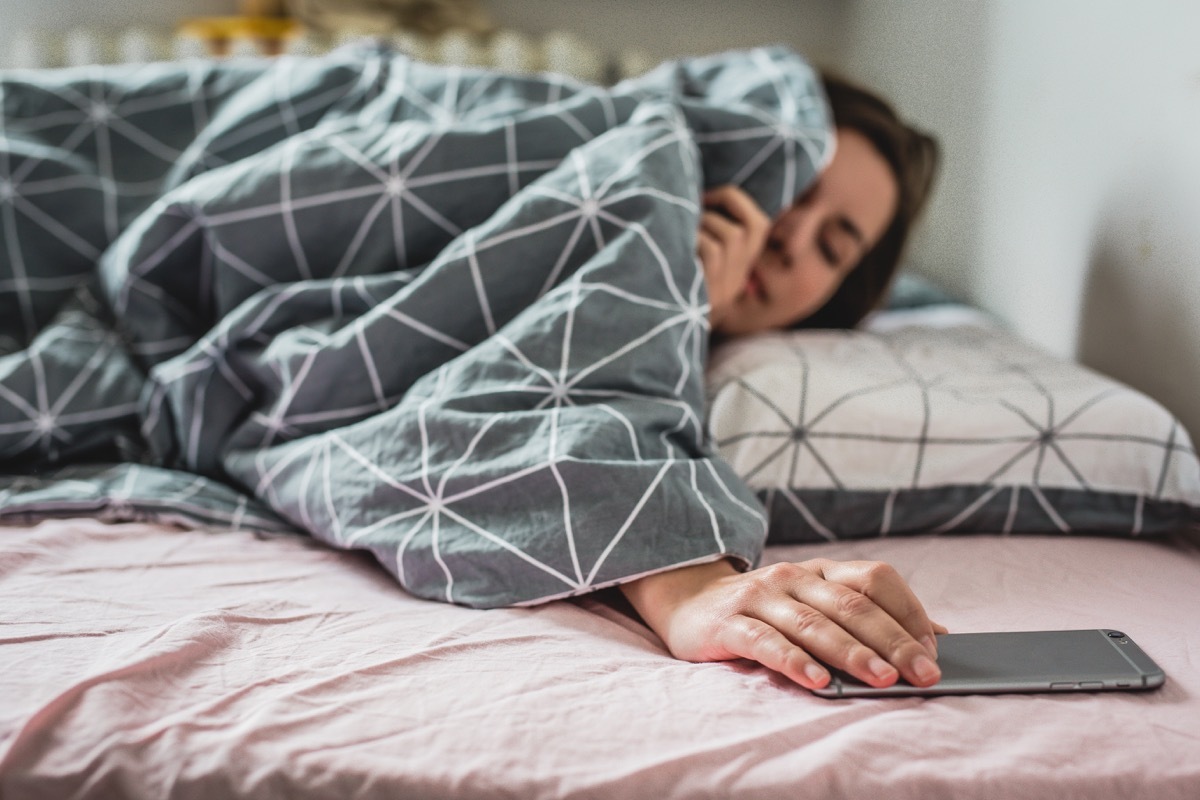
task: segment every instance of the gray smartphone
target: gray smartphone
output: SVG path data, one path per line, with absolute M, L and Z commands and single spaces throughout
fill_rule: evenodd
M 939 683 L 926 687 L 916 687 L 902 680 L 889 687 L 874 688 L 840 671 L 832 670 L 832 680 L 825 688 L 813 691 L 823 697 L 833 698 L 998 693 L 1153 689 L 1165 682 L 1165 673 L 1146 653 L 1123 632 L 1110 629 L 946 634 L 938 636 L 938 663 L 943 675 Z

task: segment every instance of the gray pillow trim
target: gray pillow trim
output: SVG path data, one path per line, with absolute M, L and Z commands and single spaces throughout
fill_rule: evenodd
M 759 490 L 758 495 L 768 510 L 770 525 L 767 544 L 788 544 L 897 535 L 952 533 L 1069 533 L 1132 536 L 1165 534 L 1200 525 L 1200 510 L 1182 502 L 1149 498 L 1143 495 L 1021 485 L 955 485 L 930 488 L 862 491 L 780 488 Z

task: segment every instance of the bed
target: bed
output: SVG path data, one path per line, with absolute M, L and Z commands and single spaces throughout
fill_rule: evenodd
M 677 63 L 608 91 L 567 81 L 439 69 L 370 49 L 319 59 L 7 75 L 0 213 L 7 228 L 0 398 L 0 797 L 784 797 L 1193 798 L 1200 794 L 1200 632 L 1192 621 L 1200 594 L 1200 460 L 1180 422 L 1147 396 L 1019 341 L 983 315 L 908 281 L 864 330 L 775 333 L 706 353 L 703 288 L 694 258 L 698 179 L 742 184 L 767 209 L 782 205 L 816 175 L 831 152 L 827 111 L 803 59 L 778 47 Z M 721 557 L 749 565 L 819 557 L 889 561 L 909 581 L 934 618 L 954 631 L 1098 627 L 1125 629 L 1167 672 L 1157 691 L 850 701 L 820 699 L 751 663 L 689 664 L 674 660 L 613 587 L 636 576 Z
M 0 793 L 6 798 L 740 797 L 1053 798 L 1192 800 L 1200 787 L 1200 627 L 1200 548 L 1184 540 L 1138 541 L 1093 537 L 1008 536 L 928 537 L 770 547 L 766 559 L 859 558 L 888 560 L 908 579 L 936 618 L 957 631 L 1115 626 L 1132 634 L 1167 672 L 1167 685 L 1153 692 L 854 700 L 822 700 L 752 665 L 679 663 L 613 594 L 603 594 L 526 609 L 470 609 L 405 595 L 369 558 L 324 547 L 304 538 L 66 519 L 3 532 L 0 547 L 0 607 L 4 608 L 0 681 Z

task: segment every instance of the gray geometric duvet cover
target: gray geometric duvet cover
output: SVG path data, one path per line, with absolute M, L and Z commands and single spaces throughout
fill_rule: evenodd
M 771 214 L 803 190 L 831 153 L 827 108 L 811 68 L 794 53 L 776 47 L 675 63 L 613 88 L 428 65 L 367 47 L 319 58 L 6 73 L 0 83 L 0 512 L 0 522 L 67 514 L 306 532 L 339 548 L 365 548 L 416 595 L 484 607 L 539 602 L 722 554 L 752 565 L 767 531 L 762 507 L 707 441 L 703 421 L 708 299 L 694 249 L 703 187 L 739 183 Z

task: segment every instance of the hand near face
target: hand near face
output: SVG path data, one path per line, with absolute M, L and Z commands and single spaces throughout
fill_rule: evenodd
M 853 130 L 838 129 L 835 155 L 816 180 L 771 220 L 744 191 L 731 186 L 717 187 L 704 195 L 698 249 L 710 295 L 712 328 L 728 337 L 790 328 L 816 312 L 831 299 L 848 276 L 881 239 L 895 216 L 899 187 L 890 165 L 865 136 Z
M 746 289 L 751 269 L 765 247 L 772 221 L 748 194 L 735 186 L 727 185 L 707 191 L 702 199 L 704 209 L 698 234 L 698 255 L 702 264 L 710 302 L 709 323 L 715 330 L 733 307 L 736 300 Z
M 810 690 L 827 686 L 831 675 L 820 662 L 842 670 L 876 688 L 892 685 L 902 678 L 919 687 L 939 681 L 934 635 L 947 629 L 932 622 L 904 579 L 891 567 L 880 562 L 815 560 L 797 563 L 780 563 L 741 574 L 726 560 L 658 573 L 621 586 L 623 592 L 675 657 L 696 663 L 747 658 L 777 671 Z

